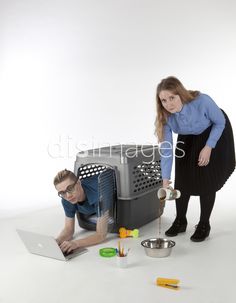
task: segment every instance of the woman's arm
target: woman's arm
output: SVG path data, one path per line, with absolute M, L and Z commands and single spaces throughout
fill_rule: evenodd
M 164 127 L 164 138 L 163 142 L 161 142 L 159 151 L 161 160 L 161 168 L 163 183 L 163 187 L 168 187 L 168 186 L 171 182 L 169 181 L 171 177 L 172 166 L 173 160 L 173 140 L 172 131 L 170 127 L 166 124 Z
M 212 148 L 214 148 L 217 142 L 221 136 L 223 131 L 225 127 L 225 118 L 222 111 L 221 110 L 213 100 L 208 96 L 207 97 L 209 98 L 205 98 L 203 104 L 205 107 L 208 118 L 212 123 L 212 126 L 206 145 Z
M 216 104 L 209 96 L 205 95 L 203 106 L 205 107 L 206 114 L 208 118 L 212 123 L 212 128 L 205 146 L 203 148 L 200 152 L 199 154 L 198 161 L 198 165 L 201 166 L 205 166 L 209 164 L 212 150 L 216 145 L 219 139 L 220 138 L 225 127 L 225 118 L 221 110 Z

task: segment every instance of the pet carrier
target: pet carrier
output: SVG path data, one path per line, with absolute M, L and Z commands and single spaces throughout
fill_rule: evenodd
M 165 204 L 160 202 L 157 196 L 157 192 L 162 183 L 159 152 L 158 146 L 146 145 L 116 145 L 114 146 L 104 147 L 81 152 L 77 153 L 74 169 L 75 174 L 81 179 L 88 178 L 98 174 L 99 207 L 101 212 L 109 208 L 110 224 L 110 231 L 116 232 L 122 226 L 131 229 L 140 227 L 162 215 Z M 95 218 L 78 214 L 79 225 L 83 228 L 91 230 L 96 230 L 96 225 Z

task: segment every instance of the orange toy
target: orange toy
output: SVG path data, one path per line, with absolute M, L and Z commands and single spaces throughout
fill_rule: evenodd
M 177 285 L 180 283 L 180 280 L 176 279 L 162 278 L 161 279 L 160 277 L 156 279 L 156 285 L 167 288 L 175 290 L 179 290 L 180 288 L 181 287 Z
M 123 227 L 122 226 L 119 230 L 119 237 L 122 238 L 131 237 L 135 238 L 139 237 L 139 230 L 137 229 L 129 230 Z

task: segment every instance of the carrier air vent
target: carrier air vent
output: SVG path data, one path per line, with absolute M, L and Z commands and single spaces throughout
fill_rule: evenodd
M 134 193 L 142 191 L 145 191 L 150 189 L 155 188 L 162 182 L 161 175 L 160 160 L 157 161 L 149 163 L 143 163 L 133 167 L 133 191 Z

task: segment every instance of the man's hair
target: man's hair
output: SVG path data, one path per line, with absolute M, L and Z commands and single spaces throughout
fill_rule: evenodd
M 53 184 L 54 182 L 54 186 L 58 185 L 60 183 L 69 178 L 70 180 L 75 181 L 78 179 L 75 174 L 72 171 L 65 169 L 61 171 L 57 173 L 57 174 L 54 179 Z

